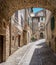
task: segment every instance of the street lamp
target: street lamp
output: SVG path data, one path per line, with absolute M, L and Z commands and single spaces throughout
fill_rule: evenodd
M 34 17 L 35 15 L 32 11 L 30 14 L 31 17 Z

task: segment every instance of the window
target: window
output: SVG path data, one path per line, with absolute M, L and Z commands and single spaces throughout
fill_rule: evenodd
M 51 30 L 54 30 L 55 26 L 55 22 L 54 15 L 51 19 Z
M 43 21 L 43 17 L 41 17 L 42 22 Z

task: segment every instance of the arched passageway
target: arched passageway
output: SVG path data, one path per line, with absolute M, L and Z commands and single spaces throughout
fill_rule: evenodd
M 10 30 L 9 29 L 10 29 L 10 21 L 11 19 L 10 19 L 14 12 L 21 9 L 24 9 L 24 8 L 30 8 L 30 7 L 41 7 L 41 8 L 44 8 L 50 10 L 54 16 L 56 21 L 56 0 L 0 0 L 0 22 L 3 22 L 3 25 L 5 27 L 5 29 L 4 28 L 2 28 L 2 25 L 1 28 L 2 28 L 2 30 L 0 28 L 1 32 L 0 33 L 2 36 L 3 38 L 4 45 L 3 46 L 5 46 L 5 47 L 3 48 L 4 51 L 3 51 L 4 55 L 3 56 L 5 55 L 5 57 L 3 57 L 3 61 L 5 61 L 9 56 L 10 55 L 9 46 L 10 44 L 9 43 L 10 43 L 9 38 L 10 36 L 9 33 L 10 33 Z M 55 25 L 55 29 L 53 30 L 53 35 L 56 36 L 56 32 L 55 32 L 56 30 L 55 29 L 56 29 L 56 25 Z M 27 32 L 27 31 L 24 31 L 24 34 L 25 34 L 25 32 Z M 11 38 L 14 39 L 14 37 Z M 7 41 L 5 41 L 6 39 Z M 8 47 L 6 48 L 6 46 Z M 8 51 L 9 51 L 9 54 Z M 2 31 L 2 30 L 4 30 Z M 7 51 L 5 52 L 5 51 Z M 56 24 L 56 23 L 55 23 Z M 11 40 L 11 39 L 10 39 Z M 8 42 L 9 42 L 9 43 Z M 8 45 L 8 46 L 7 46 Z M 8 49 L 7 49 L 8 48 Z
M 39 0 L 41 1 L 37 0 L 11 0 L 13 1 L 9 0 L 4 0 L 6 1 L 0 0 L 0 17 L 2 18 L 6 18 L 8 20 L 14 12 L 20 9 L 22 9 L 32 7 L 40 7 L 45 8 L 50 10 L 54 13 L 56 13 L 56 5 L 55 7 L 56 3 L 56 0 L 52 1 L 54 0 Z

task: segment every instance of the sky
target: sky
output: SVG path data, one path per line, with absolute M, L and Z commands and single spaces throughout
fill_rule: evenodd
M 33 8 L 33 12 L 35 13 L 40 11 L 44 9 L 42 8 Z

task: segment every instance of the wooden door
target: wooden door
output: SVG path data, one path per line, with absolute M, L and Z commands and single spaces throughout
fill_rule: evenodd
M 3 37 L 4 36 L 0 35 L 0 63 L 3 62 Z

